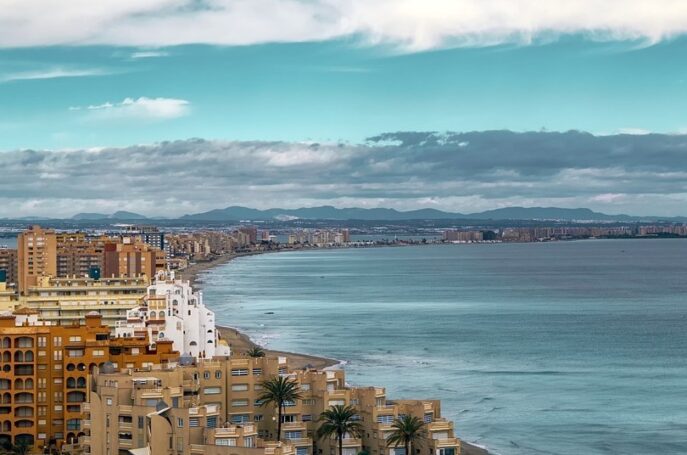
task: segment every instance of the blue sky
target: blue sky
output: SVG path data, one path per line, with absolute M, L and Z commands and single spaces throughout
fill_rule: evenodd
M 427 207 L 467 213 L 507 206 L 586 207 L 605 212 L 669 216 L 687 214 L 687 3 L 683 0 L 387 0 L 75 0 L 59 2 L 7 0 L 10 7 L 0 7 L 0 169 L 0 216 L 70 216 L 77 212 L 133 211 L 155 216 L 174 216 L 237 204 L 260 208 L 330 205 L 414 209 Z
M 683 107 L 687 101 L 687 39 L 678 38 L 648 46 L 636 41 L 596 42 L 582 36 L 566 36 L 551 42 L 531 45 L 505 44 L 487 47 L 444 49 L 401 53 L 387 45 L 369 46 L 354 38 L 311 43 L 263 44 L 244 46 L 186 45 L 152 50 L 110 46 L 44 47 L 0 50 L 0 149 L 116 146 L 195 137 L 239 140 L 336 141 L 362 142 L 368 136 L 391 131 L 465 131 L 499 129 L 522 131 L 578 129 L 603 134 L 625 131 L 681 132 L 687 129 L 687 114 Z M 160 99 L 159 109 L 110 112 L 126 99 Z M 111 103 L 111 108 L 87 109 Z

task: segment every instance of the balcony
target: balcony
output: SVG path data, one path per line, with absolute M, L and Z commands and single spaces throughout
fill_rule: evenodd
M 297 447 L 312 447 L 314 441 L 310 438 L 285 438 L 285 440 Z
M 306 431 L 307 429 L 306 423 L 298 421 L 299 422 L 286 422 L 282 424 L 282 431 L 297 431 L 299 430 Z
M 361 447 L 362 445 L 362 440 L 357 438 L 344 438 L 343 441 L 343 447 L 351 448 L 352 447 Z
M 428 431 L 432 432 L 443 431 L 453 431 L 453 422 L 442 418 L 443 419 L 438 419 L 428 424 Z
M 447 438 L 443 439 L 433 439 L 435 448 L 439 448 L 454 447 L 460 448 L 460 440 L 457 438 Z M 458 449 L 457 453 L 461 452 Z

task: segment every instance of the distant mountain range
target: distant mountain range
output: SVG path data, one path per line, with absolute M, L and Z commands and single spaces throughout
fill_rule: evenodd
M 373 221 L 434 220 L 533 220 L 591 222 L 643 222 L 662 221 L 687 222 L 687 217 L 632 216 L 623 214 L 617 215 L 610 215 L 583 208 L 574 209 L 550 207 L 509 207 L 473 213 L 454 213 L 431 209 L 423 209 L 408 211 L 401 211 L 385 208 L 338 208 L 331 206 L 325 206 L 291 209 L 274 208 L 265 210 L 254 209 L 240 206 L 231 206 L 226 208 L 182 216 L 177 220 L 199 222 L 205 221 L 222 222 L 292 220 L 298 219 L 313 220 L 350 220 Z M 103 221 L 134 222 L 162 220 L 174 221 L 166 218 L 150 218 L 140 214 L 124 211 L 119 211 L 112 214 L 92 213 L 79 213 L 70 219 L 76 221 Z M 20 219 L 28 221 L 49 219 L 38 217 L 26 217 Z
M 684 216 L 670 218 L 662 217 L 619 215 L 610 215 L 583 208 L 572 209 L 551 207 L 509 207 L 467 214 L 447 212 L 434 209 L 424 209 L 408 211 L 401 211 L 385 208 L 336 208 L 332 206 L 327 206 L 293 209 L 281 209 L 277 208 L 264 210 L 253 209 L 239 206 L 233 206 L 223 209 L 217 209 L 201 213 L 182 216 L 180 220 L 199 221 L 262 220 L 286 219 L 355 220 L 390 221 L 413 220 L 444 220 L 457 219 L 486 220 L 552 220 L 575 221 L 648 221 L 663 220 L 680 221 L 687 220 Z

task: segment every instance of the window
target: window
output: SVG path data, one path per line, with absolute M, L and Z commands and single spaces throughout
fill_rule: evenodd
M 259 414 L 260 415 L 254 415 L 253 421 L 257 422 L 263 421 L 263 415 Z
M 137 422 L 137 426 L 139 429 L 143 429 L 144 427 L 144 417 L 142 416 L 138 416 Z
M 438 451 L 438 455 L 455 455 L 455 448 L 440 448 Z
M 47 347 L 47 337 L 43 336 L 39 336 L 37 341 L 38 345 L 38 347 Z
M 286 415 L 282 415 L 282 423 L 291 423 L 296 422 L 296 415 L 292 414 L 288 414 Z
M 92 353 L 93 356 L 100 357 L 105 355 L 105 354 L 104 350 L 93 350 Z
M 262 374 L 262 369 L 260 368 L 253 368 L 252 373 L 256 376 L 261 376 Z
M 182 428 L 184 427 L 184 422 L 183 418 L 177 418 L 177 427 Z
M 235 415 L 231 416 L 231 419 L 230 419 L 232 423 L 237 424 L 245 423 L 249 422 L 249 416 L 244 414 L 242 415 Z
M 113 405 L 112 404 L 112 398 L 107 398 L 106 400 L 106 404 L 109 406 Z
M 119 423 L 122 424 L 131 424 L 132 422 L 132 416 L 128 415 L 120 415 L 118 419 Z
M 255 438 L 246 436 L 245 438 L 244 436 L 244 447 L 250 448 L 254 447 L 254 439 Z
M 55 361 L 61 361 L 63 357 L 62 355 L 62 351 L 60 350 L 56 350 L 54 351 L 53 352 L 53 357 Z
M 204 374 L 204 379 L 210 379 L 210 373 L 209 371 L 205 371 Z
M 190 419 L 189 417 L 189 427 L 196 428 L 194 427 L 199 427 L 199 418 L 195 417 L 191 417 Z
M 311 385 L 309 384 L 301 384 L 300 387 L 300 389 L 304 391 L 308 391 L 311 390 Z
M 215 378 L 217 379 L 221 379 L 222 375 L 222 372 L 218 370 L 218 371 L 215 372 Z
M 298 447 L 296 450 L 296 455 L 308 455 L 308 448 L 306 447 Z
M 221 388 L 219 387 L 205 387 L 204 390 L 204 394 L 207 395 L 216 394 L 220 394 L 221 392 Z
M 307 422 L 312 421 L 312 415 L 309 415 L 306 414 L 302 415 L 302 420 L 303 422 Z
M 287 371 L 288 370 L 284 367 L 280 367 L 278 371 L 279 376 L 280 375 L 284 375 L 288 374 Z
M 247 376 L 248 374 L 248 370 L 246 369 L 232 369 L 231 372 L 232 376 Z
M 121 440 L 132 440 L 132 433 L 130 432 L 119 432 L 118 434 L 118 438 Z
M 206 419 L 206 427 L 209 428 L 216 428 L 217 426 L 217 416 L 208 416 Z
M 231 402 L 232 407 L 235 407 L 248 406 L 248 400 L 246 399 L 240 399 L 238 400 L 232 400 L 232 404 Z
M 423 419 L 425 423 L 431 423 L 433 420 L 433 413 L 427 413 L 425 414 Z
M 248 391 L 248 384 L 234 384 L 233 386 L 232 384 L 231 390 L 236 392 L 247 391 Z
M 300 439 L 302 436 L 302 432 L 300 431 L 286 431 L 285 434 L 285 439 L 289 440 L 296 439 Z
M 69 339 L 70 342 L 79 342 L 81 341 L 81 337 L 79 336 L 70 336 Z
M 394 419 L 393 415 L 378 415 L 377 418 L 377 423 L 391 424 L 392 423 Z
M 60 337 L 53 337 L 53 345 L 54 347 L 58 347 L 62 345 L 62 338 Z
M 67 350 L 69 358 L 70 357 L 83 357 L 84 355 L 84 350 L 82 349 L 69 349 Z
M 310 406 L 315 405 L 315 399 L 304 399 L 303 401 L 302 399 L 302 404 L 306 406 Z
M 218 446 L 226 446 L 235 447 L 236 445 L 236 438 L 223 438 L 219 439 L 215 439 L 215 444 Z
M 296 405 L 295 401 L 288 400 L 284 400 L 283 405 L 285 407 L 292 407 Z
M 67 430 L 80 430 L 80 419 L 68 419 L 67 422 Z

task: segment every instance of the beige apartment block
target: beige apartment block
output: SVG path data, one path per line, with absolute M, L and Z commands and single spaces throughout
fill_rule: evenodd
M 19 305 L 28 307 L 37 311 L 41 320 L 48 321 L 60 325 L 78 323 L 89 313 L 95 312 L 101 315 L 104 323 L 110 326 L 113 331 L 117 321 L 125 321 L 128 310 L 141 304 L 142 300 L 145 295 L 149 281 L 146 276 L 115 278 L 92 279 L 84 276 L 60 278 L 42 276 L 36 280 L 35 284 L 26 288 L 25 295 L 19 297 Z
M 413 415 L 426 421 L 427 439 L 414 448 L 417 454 L 446 455 L 460 455 L 461 444 L 454 434 L 453 424 L 440 416 L 440 402 L 431 400 L 412 400 L 388 401 L 383 388 L 348 388 L 343 370 L 289 370 L 285 358 L 231 356 L 227 359 L 197 360 L 183 356 L 177 365 L 155 366 L 145 369 L 116 371 L 112 368 L 99 369 L 94 376 L 86 412 L 85 435 L 81 442 L 85 453 L 116 454 L 129 450 L 158 455 L 190 455 L 204 453 L 221 455 L 262 454 L 270 451 L 295 455 L 336 455 L 338 451 L 336 440 L 317 440 L 315 435 L 319 425 L 318 418 L 331 405 L 351 405 L 359 409 L 359 420 L 365 429 L 361 438 L 345 437 L 343 446 L 345 455 L 356 455 L 365 449 L 372 455 L 402 455 L 403 448 L 387 447 L 386 441 L 394 418 L 404 415 Z M 276 438 L 277 412 L 273 405 L 263 405 L 258 399 L 262 392 L 261 381 L 277 375 L 285 376 L 299 384 L 301 398 L 285 406 L 281 438 Z M 280 445 L 274 443 L 278 439 L 284 442 Z

